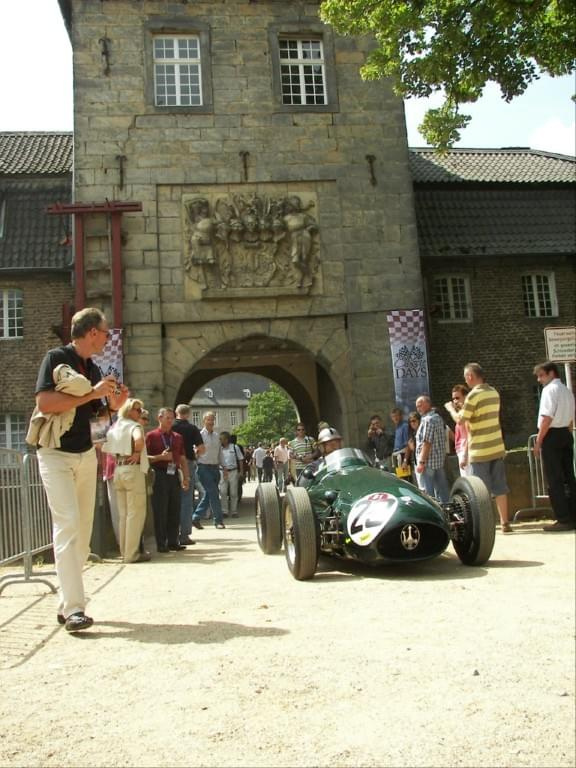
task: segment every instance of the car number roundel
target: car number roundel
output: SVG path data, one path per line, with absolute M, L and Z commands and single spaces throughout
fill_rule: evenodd
M 354 503 L 347 518 L 347 528 L 351 541 L 360 546 L 367 546 L 375 539 L 390 519 L 398 507 L 398 502 L 397 498 L 388 493 L 378 492 L 363 497 Z

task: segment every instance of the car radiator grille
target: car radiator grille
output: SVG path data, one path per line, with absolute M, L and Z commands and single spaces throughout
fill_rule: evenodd
M 392 529 L 379 539 L 377 546 L 379 554 L 384 557 L 397 560 L 413 560 L 431 557 L 441 553 L 447 546 L 449 542 L 449 534 L 439 526 L 427 523 L 409 523 Z

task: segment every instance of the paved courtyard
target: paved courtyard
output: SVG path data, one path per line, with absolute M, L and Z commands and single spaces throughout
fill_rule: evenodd
M 575 534 L 543 534 L 539 523 L 523 522 L 510 537 L 498 532 L 493 557 L 484 568 L 462 567 L 451 548 L 441 557 L 423 564 L 375 569 L 323 559 L 314 580 L 296 583 L 289 574 L 283 555 L 265 557 L 257 547 L 253 516 L 254 483 L 248 485 L 241 516 L 221 532 L 209 527 L 195 533 L 198 543 L 184 552 L 158 556 L 150 563 L 126 566 L 113 559 L 86 566 L 85 578 L 90 599 L 88 611 L 97 622 L 91 630 L 73 637 L 56 624 L 54 599 L 41 584 L 10 586 L 0 596 L 0 766 L 424 766 L 574 766 Z

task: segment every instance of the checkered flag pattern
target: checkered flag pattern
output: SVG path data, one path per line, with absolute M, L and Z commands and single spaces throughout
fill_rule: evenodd
M 417 309 L 413 310 L 393 310 L 387 314 L 390 343 L 394 345 L 401 344 L 413 344 L 417 342 L 425 343 L 425 338 L 424 319 L 422 310 Z
M 103 377 L 112 374 L 119 382 L 123 382 L 123 358 L 122 335 L 122 329 L 115 328 L 110 331 L 111 334 L 101 356 L 92 356 L 92 360 L 97 364 Z

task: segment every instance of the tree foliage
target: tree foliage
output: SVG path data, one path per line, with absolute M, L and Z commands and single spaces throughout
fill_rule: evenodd
M 252 395 L 249 402 L 246 421 L 236 430 L 239 442 L 245 445 L 254 444 L 260 441 L 266 443 L 277 441 L 280 437 L 292 435 L 297 418 L 297 414 L 293 403 L 283 390 L 275 384 L 271 384 L 270 388 L 266 392 Z
M 576 5 L 573 0 L 323 0 L 320 9 L 321 18 L 332 25 L 339 34 L 375 36 L 376 44 L 360 71 L 366 81 L 390 76 L 395 82 L 394 91 L 403 98 L 426 97 L 441 91 L 445 100 L 440 108 L 428 110 L 419 130 L 427 141 L 441 150 L 452 146 L 460 137 L 459 131 L 469 123 L 471 116 L 460 113 L 460 105 L 477 101 L 488 81 L 499 84 L 504 99 L 508 102 L 525 91 L 529 84 L 544 73 L 554 76 L 570 75 L 576 68 Z

